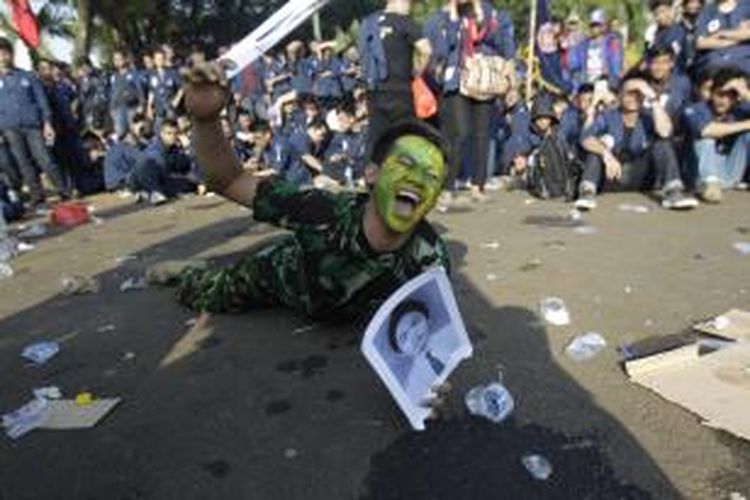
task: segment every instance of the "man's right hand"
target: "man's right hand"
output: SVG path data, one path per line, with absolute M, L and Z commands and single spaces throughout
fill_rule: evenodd
M 616 181 L 622 178 L 622 165 L 618 159 L 614 155 L 607 151 L 603 156 L 603 160 L 605 165 L 605 170 L 607 179 L 611 181 Z
M 185 83 L 185 102 L 189 113 L 196 122 L 209 122 L 217 120 L 229 100 L 229 83 L 224 70 L 219 63 L 204 63 L 186 71 L 183 76 Z

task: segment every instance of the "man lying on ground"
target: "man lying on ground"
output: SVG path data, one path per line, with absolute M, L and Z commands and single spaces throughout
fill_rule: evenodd
M 436 203 L 445 179 L 449 153 L 447 144 L 437 130 L 421 122 L 409 121 L 396 124 L 384 133 L 377 142 L 372 160 L 365 173 L 370 195 L 345 192 L 337 194 L 315 189 L 303 190 L 277 176 L 262 180 L 244 171 L 231 146 L 222 133 L 219 116 L 227 100 L 227 82 L 220 68 L 214 65 L 205 65 L 191 70 L 186 79 L 186 103 L 195 123 L 195 152 L 210 189 L 242 205 L 253 208 L 255 220 L 290 230 L 290 234 L 269 242 L 228 269 L 188 269 L 178 275 L 179 301 L 196 310 L 212 312 L 237 312 L 260 307 L 284 306 L 319 319 L 362 318 L 373 312 L 400 285 L 433 266 L 449 267 L 449 259 L 444 242 L 424 219 Z M 156 269 L 149 273 L 152 281 L 167 282 L 176 275 Z

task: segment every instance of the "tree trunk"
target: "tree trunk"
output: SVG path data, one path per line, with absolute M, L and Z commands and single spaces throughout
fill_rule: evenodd
M 91 0 L 77 0 L 76 4 L 77 14 L 76 36 L 75 40 L 74 53 L 75 58 L 88 56 L 91 46 L 91 32 L 93 18 Z

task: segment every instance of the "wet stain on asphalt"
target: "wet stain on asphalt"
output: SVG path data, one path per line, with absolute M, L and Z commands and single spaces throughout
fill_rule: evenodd
M 287 412 L 292 409 L 292 405 L 288 401 L 284 400 L 276 400 L 271 402 L 265 407 L 265 412 L 267 415 L 274 416 L 282 414 Z
M 307 379 L 311 378 L 316 375 L 322 374 L 328 363 L 327 357 L 319 355 L 313 355 L 303 359 L 294 359 L 281 362 L 276 366 L 276 370 L 284 373 L 297 374 L 301 374 L 302 378 Z
M 213 476 L 213 477 L 221 479 L 227 476 L 231 469 L 230 465 L 227 461 L 218 459 L 204 464 L 203 468 Z

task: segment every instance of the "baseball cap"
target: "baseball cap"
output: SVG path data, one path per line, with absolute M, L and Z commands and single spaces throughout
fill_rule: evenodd
M 597 9 L 592 12 L 590 16 L 590 20 L 589 24 L 606 24 L 607 20 L 607 15 L 603 9 Z

